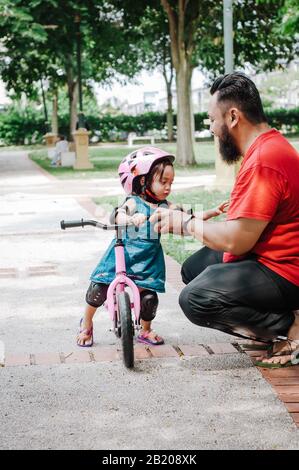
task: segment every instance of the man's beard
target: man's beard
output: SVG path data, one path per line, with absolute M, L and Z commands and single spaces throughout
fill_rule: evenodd
M 229 165 L 231 165 L 237 162 L 241 159 L 240 151 L 235 143 L 234 139 L 233 138 L 230 134 L 228 128 L 226 124 L 223 124 L 222 128 L 221 129 L 221 136 L 219 136 L 219 150 L 222 158 L 224 162 L 225 162 Z

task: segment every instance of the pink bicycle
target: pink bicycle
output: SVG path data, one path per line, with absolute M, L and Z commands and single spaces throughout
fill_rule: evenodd
M 138 288 L 132 279 L 134 276 L 127 276 L 124 249 L 124 244 L 122 238 L 122 233 L 129 225 L 109 225 L 93 220 L 81 220 L 71 221 L 61 221 L 60 224 L 62 230 L 69 228 L 78 227 L 92 226 L 106 230 L 116 230 L 115 257 L 116 262 L 115 269 L 115 278 L 109 286 L 107 293 L 107 299 L 104 305 L 108 309 L 113 325 L 113 330 L 117 337 L 121 339 L 123 360 L 126 368 L 134 368 L 134 352 L 133 341 L 135 330 L 140 329 L 140 296 Z M 134 322 L 132 318 L 132 309 L 134 312 Z

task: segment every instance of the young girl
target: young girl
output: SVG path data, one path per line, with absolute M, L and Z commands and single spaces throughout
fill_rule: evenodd
M 126 156 L 121 163 L 118 170 L 121 183 L 128 196 L 122 205 L 113 211 L 111 223 L 124 224 L 132 224 L 123 236 L 127 274 L 133 278 L 140 291 L 141 309 L 140 313 L 141 329 L 136 341 L 151 345 L 159 345 L 165 342 L 151 327 L 151 322 L 155 317 L 158 305 L 158 292 L 165 292 L 165 262 L 159 235 L 154 231 L 153 226 L 147 219 L 159 206 L 176 207 L 167 201 L 174 178 L 173 164 L 175 157 L 167 152 L 154 147 L 144 147 L 133 152 Z M 115 276 L 115 268 L 114 239 L 91 275 L 91 283 L 86 294 L 86 305 L 84 318 L 80 320 L 80 330 L 76 340 L 79 347 L 91 347 L 93 343 L 93 317 L 97 309 L 105 302 L 108 288 Z M 217 208 L 203 213 L 204 220 L 215 216 L 225 211 L 225 202 Z

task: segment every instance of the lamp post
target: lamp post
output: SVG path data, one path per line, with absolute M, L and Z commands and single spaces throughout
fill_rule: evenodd
M 233 51 L 233 0 L 223 0 L 223 18 L 224 40 L 224 48 L 225 70 L 225 74 L 232 73 L 234 68 Z
M 75 14 L 76 33 L 76 43 L 77 49 L 76 54 L 77 62 L 78 84 L 79 106 L 78 120 L 77 124 L 77 128 L 85 128 L 85 120 L 83 112 L 82 86 L 81 71 L 81 40 L 80 23 L 81 19 L 79 14 Z
M 223 0 L 223 23 L 224 45 L 224 54 L 225 74 L 233 73 L 234 69 L 233 46 L 233 0 Z M 216 178 L 216 186 L 218 189 L 225 190 L 231 189 L 234 183 L 236 175 L 240 167 L 240 163 L 229 166 L 223 161 L 219 151 L 219 143 L 218 138 L 214 138 L 216 148 L 215 152 L 216 156 L 215 160 Z

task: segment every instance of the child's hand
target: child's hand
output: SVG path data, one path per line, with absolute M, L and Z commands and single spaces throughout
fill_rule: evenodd
M 229 201 L 225 201 L 221 203 L 216 209 L 218 211 L 218 215 L 220 215 L 222 213 L 227 213 L 227 212 L 229 205 Z
M 208 220 L 210 218 L 215 217 L 224 213 L 226 213 L 229 206 L 229 201 L 223 201 L 218 207 L 208 210 L 204 212 L 203 217 L 204 220 Z
M 130 219 L 130 223 L 134 224 L 136 226 L 140 226 L 146 221 L 146 217 L 145 215 L 140 213 L 135 213 Z

